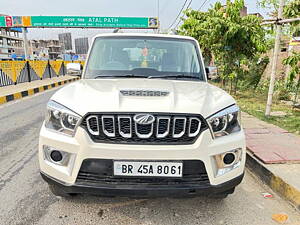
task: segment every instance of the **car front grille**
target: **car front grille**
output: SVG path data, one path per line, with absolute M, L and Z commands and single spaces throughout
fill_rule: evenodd
M 76 184 L 81 185 L 91 185 L 114 184 L 122 184 L 131 185 L 137 184 L 160 185 L 176 185 L 180 184 L 203 185 L 208 185 L 210 184 L 208 176 L 203 162 L 199 160 L 183 160 L 183 175 L 181 178 L 161 177 L 127 177 L 113 176 L 113 160 L 105 159 L 85 159 L 82 164 L 76 180 Z
M 182 145 L 194 143 L 199 136 L 208 126 L 203 117 L 197 114 L 180 114 L 158 113 L 150 113 L 154 118 L 154 122 L 149 124 L 138 124 L 134 119 L 135 116 L 143 113 L 122 113 L 118 114 L 114 113 L 90 113 L 84 117 L 81 125 L 88 133 L 94 142 L 103 143 L 126 144 L 171 144 Z

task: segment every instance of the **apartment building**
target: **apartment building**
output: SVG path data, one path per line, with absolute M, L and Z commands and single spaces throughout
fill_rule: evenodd
M 0 28 L 0 60 L 21 60 L 25 58 L 24 53 L 23 40 L 20 34 L 21 34 L 21 30 L 17 28 Z

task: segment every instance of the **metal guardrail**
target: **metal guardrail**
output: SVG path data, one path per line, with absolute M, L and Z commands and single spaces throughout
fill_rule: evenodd
M 29 82 L 36 80 L 40 80 L 60 76 L 64 76 L 66 73 L 66 65 L 72 61 L 0 61 L 0 87 L 4 86 L 13 85 L 20 83 Z M 80 63 L 84 66 L 84 61 L 74 61 Z

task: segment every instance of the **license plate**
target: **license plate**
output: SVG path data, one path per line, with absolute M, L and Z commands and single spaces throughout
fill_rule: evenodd
M 143 161 L 114 161 L 114 175 L 119 176 L 134 176 L 155 177 L 182 177 L 183 163 L 181 162 L 159 162 L 149 161 L 151 162 Z

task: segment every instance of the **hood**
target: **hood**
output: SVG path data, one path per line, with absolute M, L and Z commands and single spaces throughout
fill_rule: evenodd
M 64 87 L 55 93 L 51 99 L 67 107 L 82 116 L 89 112 L 162 112 L 185 113 L 191 113 L 200 114 L 205 118 L 235 103 L 234 99 L 223 90 L 205 82 L 174 80 L 129 78 L 127 79 L 83 79 L 70 84 Z M 128 96 L 121 94 L 121 90 L 151 90 L 169 92 L 169 94 L 165 96 Z

